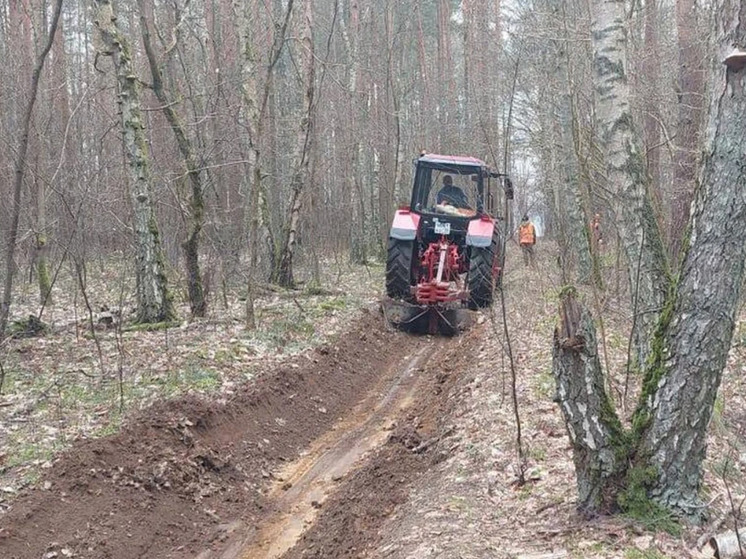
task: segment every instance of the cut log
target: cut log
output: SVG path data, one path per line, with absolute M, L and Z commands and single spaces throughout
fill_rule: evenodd
M 746 557 L 746 528 L 741 528 L 737 535 L 735 531 L 730 531 L 717 535 L 710 539 L 709 544 L 714 551 L 716 559 L 738 559 L 742 557 Z

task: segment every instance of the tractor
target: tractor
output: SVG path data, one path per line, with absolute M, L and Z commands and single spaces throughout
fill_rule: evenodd
M 386 268 L 386 294 L 383 309 L 390 322 L 402 328 L 421 332 L 453 334 L 459 329 L 461 322 L 459 310 L 466 308 L 474 310 L 491 306 L 494 288 L 500 284 L 504 261 L 504 245 L 499 214 L 500 205 L 513 197 L 512 183 L 508 177 L 493 170 L 481 160 L 471 157 L 430 154 L 422 154 L 415 162 L 414 182 L 410 205 L 397 209 L 390 229 Z

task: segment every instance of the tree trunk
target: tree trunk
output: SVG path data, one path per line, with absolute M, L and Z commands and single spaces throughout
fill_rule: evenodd
M 47 193 L 44 181 L 37 179 L 37 214 L 35 238 L 36 265 L 40 302 L 42 306 L 52 303 L 51 295 L 52 284 L 49 272 L 49 265 L 48 260 L 49 252 L 47 222 L 47 218 L 46 197 Z
M 675 264 L 679 261 L 683 238 L 695 186 L 701 146 L 701 125 L 705 94 L 703 70 L 701 61 L 702 53 L 697 43 L 698 17 L 695 0 L 677 0 L 676 5 L 676 20 L 678 35 L 679 66 L 678 71 L 678 120 L 676 132 L 673 189 L 672 212 L 670 219 L 670 253 Z
M 555 150 L 559 159 L 560 189 L 562 193 L 563 207 L 559 209 L 566 215 L 566 228 L 568 247 L 577 260 L 577 276 L 580 283 L 588 283 L 591 279 L 593 268 L 586 225 L 587 220 L 582 203 L 579 163 L 574 131 L 576 124 L 573 114 L 573 83 L 570 78 L 569 61 L 569 44 L 566 35 L 566 28 L 557 31 L 559 37 L 548 41 L 552 53 L 546 58 L 551 66 L 551 74 L 558 93 L 552 102 L 555 116 L 556 137 L 560 141 Z M 549 1 L 550 20 L 555 23 L 564 21 L 563 0 Z
M 112 57 L 116 74 L 123 135 L 123 144 L 128 163 L 129 181 L 134 212 L 134 222 L 136 257 L 137 308 L 136 321 L 142 323 L 152 323 L 172 320 L 175 314 L 167 287 L 167 280 L 159 233 L 153 206 L 150 165 L 147 141 L 145 136 L 140 97 L 140 86 L 135 69 L 129 42 L 120 29 L 110 0 L 96 0 L 97 12 L 95 22 L 101 34 L 102 41 L 106 50 L 104 54 Z
M 292 167 L 293 171 L 291 182 L 291 197 L 288 214 L 284 228 L 281 249 L 272 274 L 272 281 L 283 287 L 294 287 L 293 259 L 297 241 L 303 193 L 308 177 L 309 162 L 314 135 L 313 128 L 315 83 L 315 62 L 312 32 L 313 26 L 313 0 L 306 0 L 303 4 L 304 8 L 300 28 L 302 85 L 304 96 L 303 112 L 298 127 Z
M 658 11 L 656 0 L 646 0 L 644 8 L 644 47 L 642 69 L 642 77 L 643 81 L 641 93 L 644 97 L 643 106 L 644 115 L 643 119 L 644 141 L 650 197 L 652 202 L 663 234 L 665 220 L 661 220 L 661 197 L 660 192 L 661 184 L 661 143 L 659 97 L 658 81 L 661 72 L 660 53 L 658 35 L 659 24 Z
M 151 42 L 149 24 L 146 14 L 151 12 L 146 6 L 144 0 L 138 0 L 142 38 L 152 77 L 152 87 L 164 114 L 173 132 L 186 169 L 186 176 L 191 187 L 191 195 L 189 201 L 188 229 L 187 238 L 183 245 L 186 267 L 188 292 L 191 314 L 195 317 L 205 317 L 207 304 L 199 262 L 200 237 L 204 224 L 204 197 L 200 169 L 193 145 L 187 134 L 175 109 L 175 103 L 167 94 L 164 87 L 161 69 Z
M 707 429 L 731 342 L 744 275 L 744 263 L 746 258 L 746 171 L 743 162 L 746 143 L 746 69 L 719 65 L 711 89 L 713 93 L 703 170 L 692 209 L 689 237 L 684 240 L 684 257 L 677 292 L 668 304 L 672 314 L 664 316 L 652 367 L 647 371 L 644 398 L 639 414 L 640 420 L 650 420 L 644 439 L 644 448 L 651 456 L 650 460 L 660 471 L 650 494 L 661 504 L 690 516 L 702 514 L 698 495 L 701 482 L 701 465 L 705 454 Z M 738 0 L 720 0 L 715 6 L 716 28 L 720 60 L 724 59 L 735 44 L 743 44 L 746 34 L 746 4 Z
M 453 83 L 453 59 L 451 55 L 450 20 L 451 12 L 449 0 L 437 0 L 437 57 L 438 81 L 438 100 L 436 110 L 439 119 L 435 144 L 433 151 L 439 150 L 442 154 L 454 149 L 452 136 L 454 131 L 450 130 L 451 118 L 451 111 L 454 106 Z
M 359 8 L 357 0 L 349 0 L 349 24 L 346 24 L 342 16 L 340 26 L 348 57 L 347 104 L 349 113 L 347 131 L 350 139 L 342 149 L 347 151 L 346 160 L 350 162 L 349 172 L 343 173 L 345 177 L 344 186 L 349 203 L 350 218 L 349 223 L 350 261 L 359 264 L 367 263 L 368 255 L 368 240 L 365 234 L 366 226 L 366 217 L 364 209 L 364 196 L 361 177 L 362 171 L 362 148 L 360 138 L 360 119 L 358 115 L 359 97 L 358 89 L 360 82 L 360 61 L 359 57 L 360 43 L 360 29 Z
M 644 161 L 639 147 L 640 143 L 632 118 L 629 102 L 630 94 L 627 79 L 625 5 L 624 0 L 596 0 L 592 5 L 593 15 L 592 30 L 594 53 L 594 73 L 598 127 L 605 156 L 605 170 L 606 180 L 615 200 L 614 210 L 616 223 L 627 259 L 628 277 L 631 296 L 640 312 L 635 318 L 634 342 L 636 362 L 640 367 L 644 364 L 650 351 L 649 343 L 668 290 L 669 278 L 666 257 L 654 213 L 647 194 Z M 638 275 L 638 263 L 641 269 Z
M 652 351 L 644 376 L 643 387 L 630 432 L 622 432 L 599 377 L 600 368 L 595 357 L 595 340 L 590 320 L 564 295 L 561 324 L 555 339 L 554 370 L 560 403 L 573 441 L 581 508 L 592 511 L 604 510 L 614 503 L 630 511 L 632 504 L 648 506 L 651 512 L 662 506 L 678 515 L 697 520 L 703 516 L 700 494 L 707 430 L 730 346 L 744 277 L 746 254 L 746 173 L 741 156 L 746 150 L 746 70 L 741 63 L 719 67 L 715 76 L 709 128 L 710 137 L 692 214 L 679 280 L 666 302 L 651 343 Z M 715 8 L 717 36 L 721 60 L 746 37 L 746 4 L 736 0 L 720 0 Z
M 624 441 L 623 428 L 613 409 L 613 405 L 605 389 L 604 379 L 597 350 L 597 339 L 591 315 L 577 302 L 573 290 L 569 289 L 561 294 L 560 311 L 560 324 L 554 333 L 553 369 L 557 390 L 555 398 L 563 413 L 572 447 L 578 491 L 578 509 L 588 514 L 600 511 L 610 512 L 616 509 L 616 495 L 610 488 L 622 475 L 625 464 L 618 452 Z
M 260 147 L 262 128 L 262 108 L 266 105 L 267 91 L 264 98 L 265 102 L 260 104 L 257 80 L 257 63 L 255 50 L 256 32 L 252 15 L 256 7 L 253 2 L 233 2 L 233 11 L 241 56 L 241 85 L 242 101 L 239 115 L 240 121 L 246 131 L 246 148 L 248 163 L 242 178 L 248 197 L 245 211 L 248 233 L 248 248 L 249 256 L 245 320 L 247 329 L 252 330 L 256 328 L 255 308 L 255 282 L 258 259 L 258 224 L 260 219 L 259 196 L 261 177 L 261 154 Z M 265 86 L 268 90 L 272 85 L 268 74 Z
M 18 235 L 22 197 L 22 189 L 26 165 L 26 158 L 29 140 L 31 121 L 38 92 L 40 77 L 47 57 L 52 47 L 60 16 L 62 5 L 62 0 L 56 0 L 53 15 L 48 31 L 48 35 L 46 43 L 36 60 L 32 73 L 29 97 L 23 116 L 23 128 L 14 167 L 14 173 L 13 194 L 11 210 L 11 224 L 9 229 L 5 253 L 6 268 L 2 296 L 0 303 L 0 346 L 5 338 L 5 333 L 9 318 L 12 296 L 12 290 L 15 271 L 15 252 Z
M 293 0 L 289 0 L 281 26 L 274 25 L 278 30 L 274 35 L 269 55 L 261 98 L 257 81 L 256 28 L 256 5 L 252 2 L 234 2 L 233 6 L 241 55 L 241 77 L 242 101 L 240 117 L 248 136 L 248 162 L 247 169 L 249 200 L 246 209 L 246 219 L 248 223 L 249 263 L 247 286 L 246 315 L 246 325 L 249 330 L 255 328 L 254 299 L 255 295 L 256 271 L 258 259 L 259 228 L 265 208 L 262 183 L 263 177 L 261 143 L 263 139 L 263 128 L 268 104 L 273 88 L 273 72 L 284 47 L 288 25 L 293 7 Z

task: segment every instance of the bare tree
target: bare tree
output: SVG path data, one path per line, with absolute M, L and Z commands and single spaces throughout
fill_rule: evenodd
M 299 40 L 300 76 L 303 94 L 303 108 L 297 127 L 291 174 L 289 210 L 283 229 L 279 252 L 274 260 L 275 264 L 271 280 L 285 287 L 293 287 L 295 283 L 293 272 L 293 258 L 296 247 L 304 190 L 307 181 L 314 134 L 314 97 L 316 93 L 315 74 L 315 58 L 312 32 L 313 26 L 313 0 L 304 0 L 302 13 L 300 17 Z
M 129 39 L 123 34 L 113 6 L 109 0 L 96 0 L 96 25 L 99 30 L 104 49 L 99 53 L 112 58 L 117 82 L 119 107 L 123 137 L 123 145 L 128 162 L 129 184 L 134 212 L 134 221 L 136 256 L 137 308 L 136 321 L 144 323 L 152 323 L 171 320 L 175 315 L 168 289 L 164 258 L 161 247 L 160 234 L 156 221 L 152 193 L 152 177 L 147 142 L 144 132 L 144 123 L 141 106 L 141 86 L 138 80 Z
M 241 56 L 241 78 L 242 100 L 240 115 L 246 134 L 248 145 L 248 156 L 247 175 L 249 198 L 246 210 L 249 236 L 249 266 L 247 287 L 246 322 L 248 328 L 255 328 L 254 305 L 254 297 L 259 248 L 259 230 L 262 219 L 263 168 L 262 145 L 267 114 L 273 87 L 275 69 L 285 45 L 288 27 L 293 7 L 293 0 L 289 0 L 284 16 L 273 37 L 272 44 L 267 57 L 266 71 L 263 75 L 264 85 L 261 90 L 258 83 L 259 57 L 257 53 L 257 31 L 252 3 L 234 3 L 234 9 Z
M 563 294 L 561 325 L 555 333 L 554 372 L 557 384 L 557 397 L 568 425 L 573 446 L 581 510 L 594 511 L 645 505 L 646 500 L 695 520 L 703 515 L 700 493 L 708 427 L 734 329 L 746 261 L 746 171 L 737 156 L 746 149 L 746 91 L 743 56 L 727 57 L 746 34 L 746 5 L 737 0 L 719 0 L 716 5 L 715 29 L 720 59 L 727 62 L 714 70 L 707 146 L 690 222 L 691 234 L 686 240 L 679 280 L 666 299 L 652 341 L 650 359 L 645 369 L 642 393 L 630 430 L 623 429 L 601 380 L 592 322 L 570 291 Z
M 37 57 L 32 71 L 29 98 L 23 114 L 22 131 L 14 168 L 13 196 L 11 210 L 11 224 L 8 235 L 5 252 L 5 258 L 6 266 L 2 299 L 0 303 L 0 345 L 4 340 L 10 312 L 13 282 L 15 271 L 15 254 L 18 235 L 22 198 L 22 190 L 27 162 L 27 156 L 31 123 L 41 75 L 45 62 L 54 42 L 55 35 L 59 21 L 62 5 L 62 0 L 55 0 L 53 15 L 49 27 L 46 31 L 47 35 L 46 43 Z

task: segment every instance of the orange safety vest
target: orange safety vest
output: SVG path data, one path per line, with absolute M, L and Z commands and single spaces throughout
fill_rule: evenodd
M 520 225 L 519 230 L 519 244 L 535 244 L 535 228 L 531 222 L 524 224 Z

